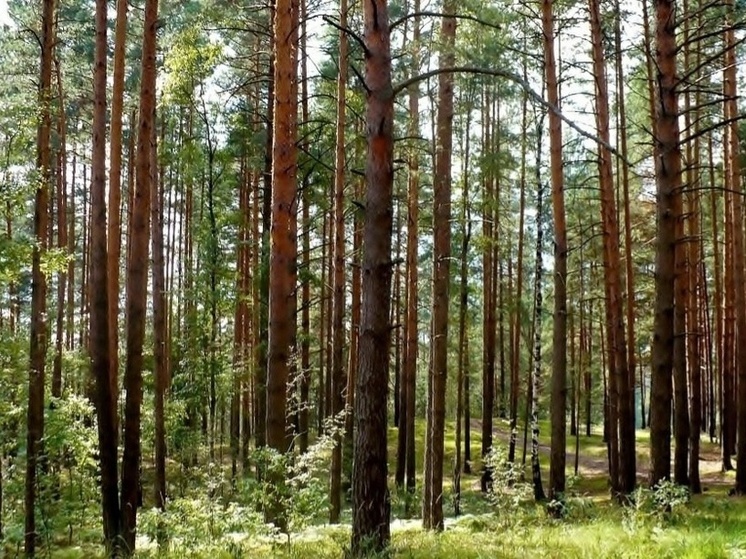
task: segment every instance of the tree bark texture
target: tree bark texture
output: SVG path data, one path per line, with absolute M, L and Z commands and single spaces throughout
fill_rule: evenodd
M 368 141 L 365 212 L 362 271 L 362 299 L 359 360 L 355 391 L 354 424 L 355 434 L 352 487 L 353 513 L 351 550 L 353 556 L 361 556 L 367 552 L 384 550 L 390 539 L 390 502 L 387 484 L 388 471 L 387 456 L 387 402 L 391 332 L 389 320 L 392 264 L 391 259 L 393 164 L 393 127 L 394 109 L 391 76 L 391 53 L 387 0 L 365 0 L 363 4 L 365 28 L 364 40 L 367 50 L 365 80 L 367 90 L 366 113 L 366 133 Z
M 651 467 L 649 481 L 651 485 L 670 478 L 671 448 L 671 421 L 673 346 L 675 220 L 674 195 L 681 187 L 681 156 L 679 138 L 676 65 L 675 4 L 674 0 L 655 0 L 656 28 L 656 58 L 658 91 L 656 97 L 656 133 L 655 142 L 657 150 L 656 165 L 657 231 L 656 243 L 655 306 L 652 354 L 650 429 L 651 445 Z

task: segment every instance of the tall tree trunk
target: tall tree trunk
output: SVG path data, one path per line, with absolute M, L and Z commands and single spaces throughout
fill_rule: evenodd
M 458 367 L 457 390 L 456 429 L 456 457 L 453 471 L 454 481 L 454 509 L 455 515 L 460 515 L 461 483 L 462 460 L 461 447 L 461 423 L 464 405 L 463 398 L 465 378 L 468 373 L 466 367 L 468 363 L 467 323 L 468 303 L 468 285 L 467 281 L 468 263 L 468 252 L 471 235 L 471 217 L 469 205 L 469 175 L 470 137 L 471 109 L 470 105 L 466 117 L 463 175 L 461 219 L 463 231 L 461 251 L 459 299 Z M 464 429 L 468 431 L 469 425 L 464 423 Z
M 67 250 L 68 240 L 67 209 L 67 125 L 63 87 L 63 81 L 59 59 L 55 58 L 55 64 L 56 68 L 58 100 L 59 106 L 57 124 L 57 131 L 59 142 L 59 149 L 57 155 L 57 175 L 56 179 L 57 187 L 57 247 L 62 251 Z M 62 364 L 64 332 L 65 306 L 65 298 L 67 291 L 68 275 L 66 269 L 58 273 L 55 353 L 53 365 L 52 384 L 52 396 L 60 398 L 62 394 Z M 7 236 L 10 238 L 10 231 Z
M 527 166 L 527 150 L 528 142 L 526 137 L 528 130 L 528 94 L 524 91 L 522 98 L 522 120 L 521 129 L 522 133 L 521 146 L 520 181 L 519 208 L 518 251 L 516 265 L 516 281 L 515 308 L 513 316 L 513 333 L 511 357 L 511 384 L 510 407 L 510 435 L 508 461 L 514 464 L 517 433 L 517 425 L 520 383 L 520 355 L 523 308 L 523 272 L 525 213 Z M 524 56 L 523 63 L 523 73 L 524 81 L 527 77 L 527 66 Z
M 483 227 L 484 244 L 483 255 L 483 338 L 482 371 L 482 434 L 481 454 L 483 459 L 492 447 L 493 430 L 494 392 L 496 349 L 496 308 L 494 288 L 495 282 L 493 277 L 495 250 L 494 242 L 495 218 L 495 196 L 492 170 L 488 169 L 484 172 Z M 485 150 L 491 150 L 492 122 L 489 89 L 485 87 L 483 106 L 483 144 Z M 492 477 L 490 469 L 484 464 L 481 479 L 481 491 L 486 492 Z
M 654 485 L 670 476 L 671 448 L 671 404 L 672 396 L 674 279 L 675 216 L 674 199 L 675 193 L 681 189 L 681 155 L 679 141 L 676 64 L 675 7 L 673 0 L 656 0 L 655 5 L 657 23 L 656 32 L 656 79 L 659 89 L 656 105 L 656 133 L 655 142 L 660 156 L 656 158 L 657 220 L 655 290 L 656 294 L 652 353 L 650 429 L 651 443 L 651 457 L 650 484 Z
M 256 380 L 256 445 L 259 449 L 267 444 L 267 403 L 269 312 L 270 266 L 272 206 L 274 150 L 276 98 L 276 71 L 275 34 L 270 34 L 269 48 L 270 52 L 267 73 L 268 84 L 267 99 L 266 139 L 264 153 L 264 165 L 261 220 L 262 224 L 261 254 L 259 284 L 259 300 L 260 310 L 258 314 L 259 326 L 255 348 L 256 352 L 255 370 Z M 275 0 L 271 0 L 271 14 L 275 9 Z
M 630 203 L 630 193 L 629 166 L 627 156 L 627 125 L 621 38 L 621 18 L 619 4 L 617 0 L 615 19 L 616 68 L 617 96 L 619 123 L 618 130 L 620 158 L 617 163 L 621 165 L 621 175 L 624 209 L 625 265 L 625 275 L 627 335 L 626 346 L 627 354 L 626 363 L 626 396 L 623 400 L 621 409 L 624 423 L 620 431 L 620 443 L 626 452 L 621 456 L 622 488 L 625 492 L 631 491 L 636 483 L 635 418 L 635 393 L 636 355 L 634 268 Z M 643 410 L 642 414 L 644 427 L 644 383 L 640 381 L 640 399 Z M 625 372 L 623 367 L 621 373 Z
M 535 500 L 543 500 L 545 496 L 542 484 L 539 451 L 539 404 L 541 381 L 541 326 L 543 309 L 542 304 L 542 248 L 543 226 L 542 222 L 543 208 L 543 185 L 538 180 L 537 189 L 537 201 L 536 216 L 537 224 L 535 265 L 533 329 L 534 343 L 532 361 L 533 370 L 531 396 L 531 428 L 532 436 L 531 459 L 532 481 Z
M 241 406 L 243 391 L 248 389 L 248 369 L 246 359 L 249 336 L 249 312 L 248 303 L 250 296 L 250 256 L 249 217 L 250 213 L 249 198 L 251 183 L 251 175 L 246 157 L 242 157 L 239 175 L 239 216 L 236 272 L 236 305 L 234 315 L 233 354 L 233 378 L 230 408 L 230 437 L 232 473 L 231 478 L 234 483 L 236 479 L 240 452 L 242 424 L 241 425 L 242 410 Z
M 610 399 L 610 444 L 617 447 L 612 448 L 611 457 L 617 461 L 612 467 L 612 489 L 628 495 L 634 488 L 635 482 L 634 394 L 628 366 L 628 357 L 622 308 L 622 285 L 621 281 L 618 214 L 615 201 L 614 182 L 610 149 L 599 145 L 599 176 L 603 237 L 604 280 L 606 295 L 607 336 L 610 342 Z M 596 117 L 599 136 L 607 146 L 610 142 L 609 99 L 602 34 L 600 6 L 598 0 L 589 0 L 592 33 L 594 73 L 596 84 Z
M 119 210 L 121 202 L 122 140 L 122 124 L 123 108 L 128 4 L 127 0 L 117 0 L 116 5 L 117 11 L 115 29 L 113 71 L 113 83 L 111 108 L 110 153 L 109 188 L 108 193 L 108 255 L 107 268 L 108 294 L 110 381 L 112 386 L 111 391 L 113 399 L 112 410 L 115 414 L 114 419 L 115 430 L 118 423 L 117 411 L 119 362 L 118 355 L 119 340 L 118 329 L 119 301 L 119 276 L 121 249 L 121 227 Z
M 348 42 L 346 31 L 339 31 L 339 48 L 337 88 L 337 112 L 334 191 L 334 221 L 333 268 L 332 287 L 333 291 L 332 312 L 332 415 L 336 417 L 345 409 L 345 399 L 344 394 L 346 386 L 345 370 L 343 357 L 344 343 L 345 274 L 345 235 L 344 212 L 345 159 L 346 93 L 347 84 Z M 330 523 L 338 523 L 341 505 L 342 435 L 341 429 L 339 435 L 335 437 L 335 445 L 332 451 L 332 459 L 330 477 Z M 340 0 L 340 25 L 343 29 L 347 27 L 347 0 Z
M 309 442 L 309 417 L 310 403 L 309 398 L 310 376 L 310 308 L 311 304 L 310 279 L 310 236 L 311 232 L 310 209 L 310 182 L 308 173 L 304 173 L 302 184 L 302 264 L 304 272 L 301 290 L 301 355 L 300 406 L 298 423 L 299 439 L 299 449 L 301 453 L 306 452 Z M 301 80 L 301 115 L 303 123 L 308 123 L 310 115 L 309 110 L 308 82 L 307 27 L 307 0 L 300 0 L 301 4 L 300 11 L 301 34 L 300 38 L 301 58 L 300 64 Z M 308 150 L 309 144 L 308 140 L 304 140 L 304 151 Z
M 365 43 L 367 50 L 365 79 L 367 92 L 366 115 L 368 146 L 366 169 L 367 192 L 365 206 L 362 302 L 359 361 L 355 390 L 354 423 L 356 436 L 354 448 L 352 487 L 353 510 L 351 549 L 353 557 L 383 550 L 388 544 L 390 537 L 390 503 L 387 485 L 387 400 L 391 330 L 389 322 L 391 277 L 392 270 L 391 257 L 393 164 L 393 100 L 391 78 L 391 54 L 387 0 L 364 0 Z
M 295 331 L 294 302 L 297 272 L 297 214 L 297 152 L 296 148 L 297 126 L 297 49 L 299 12 L 296 0 L 276 0 L 274 21 L 275 51 L 274 139 L 272 163 L 272 215 L 270 254 L 269 317 L 266 412 L 267 446 L 281 453 L 287 452 L 289 445 L 286 414 L 287 392 L 292 347 Z M 265 512 L 266 519 L 284 527 L 286 523 L 285 515 L 278 501 L 269 504 Z M 284 483 L 281 478 L 274 483 Z
M 692 492 L 696 494 L 701 492 L 699 468 L 700 438 L 702 419 L 702 366 L 701 351 L 707 317 L 702 315 L 700 305 L 702 287 L 700 283 L 701 266 L 700 215 L 700 194 L 695 191 L 690 193 L 690 207 L 688 257 L 689 264 L 688 283 L 687 322 L 689 326 L 688 351 L 688 360 L 690 364 L 690 398 L 689 459 L 689 481 Z M 687 183 L 694 189 L 701 185 L 700 164 L 700 140 L 695 138 L 687 171 L 688 176 Z M 695 123 L 695 130 L 699 131 L 699 125 Z
M 416 482 L 415 419 L 417 362 L 418 356 L 418 280 L 419 216 L 419 151 L 414 145 L 408 152 L 408 196 L 406 264 L 407 301 L 406 305 L 406 327 L 404 377 L 405 404 L 406 408 L 405 423 L 406 483 L 407 490 L 410 494 L 414 493 Z M 420 92 L 418 83 L 414 83 L 408 90 L 409 102 L 409 134 L 413 137 L 419 136 L 419 102 Z M 420 16 L 415 16 L 413 23 L 411 74 L 415 75 L 419 72 L 420 58 L 419 54 L 420 38 Z M 420 0 L 414 0 L 413 12 L 417 14 L 420 10 Z
M 736 288 L 735 298 L 737 339 L 736 344 L 737 424 L 737 462 L 735 492 L 740 495 L 746 494 L 746 293 L 743 288 L 746 279 L 744 237 L 744 217 L 740 163 L 741 154 L 738 133 L 738 118 L 736 62 L 735 17 L 735 0 L 728 0 L 728 16 L 726 20 L 726 42 L 724 88 L 725 100 L 725 119 L 728 123 L 726 131 L 726 140 L 730 147 L 729 156 L 725 163 L 730 179 L 726 184 L 730 185 L 733 198 L 734 248 L 734 276 Z
M 565 487 L 567 370 L 567 240 L 564 195 L 564 184 L 562 154 L 562 133 L 560 116 L 555 112 L 549 112 L 550 157 L 552 196 L 552 205 L 554 224 L 554 302 L 551 413 L 551 439 L 549 492 L 551 496 L 564 493 Z M 559 107 L 559 98 L 554 46 L 555 35 L 553 9 L 553 0 L 542 0 L 542 22 L 544 41 L 544 54 L 548 102 L 555 107 Z M 535 359 L 539 359 L 538 343 Z M 540 337 L 540 331 L 536 330 L 535 336 Z M 537 252 L 537 259 L 542 257 Z
M 132 224 L 131 246 L 128 265 L 126 321 L 127 325 L 127 360 L 124 383 L 126 392 L 125 413 L 124 453 L 122 467 L 121 509 L 122 513 L 122 537 L 129 553 L 133 553 L 135 544 L 137 510 L 139 503 L 141 444 L 141 413 L 143 382 L 143 347 L 147 305 L 148 263 L 148 245 L 150 233 L 150 192 L 152 180 L 151 154 L 154 131 L 156 72 L 156 46 L 158 19 L 158 0 L 146 0 L 143 39 L 136 175 L 136 184 L 131 216 Z
M 150 148 L 151 212 L 152 234 L 151 242 L 152 258 L 153 343 L 155 392 L 154 400 L 155 440 L 155 484 L 154 489 L 156 506 L 162 511 L 166 509 L 166 467 L 165 396 L 169 375 L 166 350 L 167 336 L 166 310 L 163 218 L 163 195 L 164 185 L 162 180 L 158 180 L 159 174 L 157 153 L 156 116 L 154 109 Z
M 96 4 L 96 36 L 94 78 L 93 151 L 92 157 L 91 208 L 92 215 L 91 244 L 91 257 L 92 261 L 90 287 L 91 313 L 90 348 L 92 372 L 96 381 L 97 393 L 97 415 L 104 533 L 108 553 L 116 553 L 120 543 L 120 510 L 118 501 L 116 413 L 112 391 L 110 360 L 107 269 L 107 244 L 105 192 L 106 182 L 106 138 L 107 22 L 107 2 L 100 0 Z
M 40 178 L 35 195 L 34 230 L 35 243 L 32 255 L 32 277 L 29 374 L 27 420 L 27 431 L 25 497 L 25 532 L 24 549 L 28 558 L 35 555 L 37 534 L 35 514 L 38 466 L 42 458 L 42 445 L 44 430 L 45 359 L 47 346 L 46 300 L 47 288 L 46 279 L 41 267 L 42 257 L 47 248 L 49 191 L 51 180 L 51 165 L 50 146 L 52 93 L 51 86 L 53 52 L 55 40 L 55 0 L 48 0 L 43 2 L 40 74 L 38 100 L 41 113 L 37 133 L 36 167 L 39 171 Z
M 434 209 L 433 274 L 432 349 L 430 372 L 431 380 L 427 404 L 431 412 L 427 419 L 424 483 L 428 488 L 423 506 L 423 524 L 426 529 L 442 530 L 444 526 L 443 513 L 443 476 L 446 390 L 448 346 L 448 321 L 450 274 L 451 178 L 453 99 L 453 73 L 446 72 L 439 74 L 436 159 L 433 200 Z M 452 0 L 445 0 L 443 8 L 444 17 L 442 21 L 441 38 L 443 43 L 440 62 L 441 68 L 453 67 L 455 58 L 454 48 L 456 31 L 455 4 Z

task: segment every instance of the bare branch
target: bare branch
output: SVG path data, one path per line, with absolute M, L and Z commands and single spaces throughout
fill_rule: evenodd
M 495 29 L 502 29 L 499 25 L 468 14 L 445 14 L 440 12 L 430 11 L 421 11 L 407 14 L 392 22 L 389 27 L 391 31 L 408 20 L 417 17 L 448 17 L 475 22 L 481 25 Z
M 403 81 L 393 87 L 393 95 L 395 96 L 419 82 L 444 73 L 455 73 L 485 75 L 505 78 L 519 86 L 536 102 L 557 115 L 571 128 L 582 136 L 595 142 L 623 161 L 630 163 L 619 153 L 616 148 L 596 135 L 585 130 L 563 114 L 560 108 L 553 105 L 545 100 L 540 94 L 533 90 L 529 83 L 517 74 L 505 70 L 463 66 L 434 69 Z

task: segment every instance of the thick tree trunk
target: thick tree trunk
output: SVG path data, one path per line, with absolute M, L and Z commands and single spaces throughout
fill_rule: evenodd
M 158 19 L 158 0 L 146 0 L 142 56 L 142 75 L 141 79 L 135 190 L 131 217 L 132 223 L 131 245 L 128 264 L 126 321 L 127 325 L 127 360 L 124 383 L 126 392 L 125 413 L 124 453 L 122 467 L 121 509 L 122 513 L 122 537 L 129 553 L 134 553 L 137 511 L 139 504 L 141 444 L 141 413 L 143 382 L 143 347 L 147 306 L 148 264 L 148 245 L 150 233 L 150 192 L 152 180 L 151 154 L 154 131 L 156 72 L 156 46 Z
M 272 212 L 269 278 L 269 320 L 266 411 L 267 446 L 284 454 L 289 448 L 286 412 L 291 353 L 295 330 L 294 302 L 297 271 L 297 151 L 296 147 L 297 127 L 297 49 L 299 12 L 296 0 L 276 0 L 274 21 L 275 53 L 274 138 L 272 164 Z M 286 522 L 280 503 L 275 501 L 269 504 L 265 512 L 266 519 L 284 527 Z M 283 483 L 284 479 L 276 479 L 275 483 Z
M 117 465 L 117 443 L 116 412 L 112 390 L 109 336 L 109 327 L 107 279 L 107 243 L 105 194 L 106 180 L 106 78 L 107 68 L 106 40 L 107 28 L 106 22 L 107 2 L 99 0 L 96 6 L 96 43 L 94 77 L 93 151 L 92 158 L 91 209 L 92 214 L 91 251 L 92 266 L 90 286 L 91 312 L 90 348 L 92 371 L 97 386 L 97 414 L 104 534 L 108 553 L 116 553 L 119 546 L 120 526 L 120 510 L 118 500 Z
M 551 412 L 551 441 L 549 495 L 554 496 L 565 492 L 566 441 L 567 361 L 567 238 L 564 197 L 564 184 L 562 154 L 562 134 L 561 121 L 557 112 L 549 111 L 550 158 L 552 195 L 552 205 L 554 224 L 554 301 Z M 555 31 L 554 27 L 553 0 L 542 0 L 542 20 L 547 94 L 549 103 L 557 108 L 560 104 L 554 48 Z M 537 359 L 539 350 L 537 341 Z M 538 329 L 535 336 L 540 336 Z
M 387 401 L 391 329 L 389 321 L 392 262 L 391 257 L 393 165 L 393 100 L 391 78 L 391 56 L 387 0 L 365 0 L 363 5 L 365 26 L 366 66 L 367 109 L 366 114 L 368 149 L 366 168 L 367 191 L 365 209 L 362 299 L 359 362 L 355 391 L 354 423 L 356 436 L 354 451 L 352 486 L 353 510 L 351 551 L 354 557 L 384 550 L 390 538 L 390 503 L 387 485 Z
M 736 319 L 736 355 L 737 415 L 737 462 L 735 492 L 740 495 L 746 494 L 746 293 L 743 288 L 746 281 L 744 235 L 744 215 L 742 194 L 743 192 L 740 167 L 741 154 L 738 133 L 738 116 L 736 62 L 736 44 L 734 26 L 727 23 L 734 23 L 735 0 L 728 0 L 729 16 L 726 21 L 726 44 L 724 86 L 725 102 L 725 118 L 729 123 L 726 130 L 726 140 L 730 147 L 729 156 L 725 163 L 726 171 L 731 178 L 726 183 L 732 188 L 733 201 L 734 245 L 733 249 L 734 267 Z
M 674 319 L 674 264 L 675 232 L 674 195 L 681 187 L 681 155 L 679 141 L 676 65 L 675 4 L 672 0 L 656 0 L 655 5 L 657 23 L 656 32 L 656 56 L 657 72 L 656 83 L 660 85 L 656 105 L 656 133 L 655 142 L 659 155 L 656 160 L 657 213 L 656 262 L 655 284 L 656 292 L 652 356 L 650 430 L 651 442 L 651 466 L 649 482 L 654 485 L 670 476 L 671 448 L 671 416 Z

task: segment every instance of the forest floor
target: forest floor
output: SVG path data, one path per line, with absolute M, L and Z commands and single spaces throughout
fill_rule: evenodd
M 444 481 L 445 530 L 441 533 L 427 532 L 421 529 L 420 508 L 421 493 L 410 495 L 391 486 L 392 544 L 386 557 L 416 559 L 567 558 L 701 558 L 746 559 L 746 499 L 727 496 L 734 482 L 734 472 L 722 472 L 718 445 L 703 437 L 700 465 L 703 493 L 669 511 L 652 506 L 652 494 L 648 491 L 646 503 L 623 507 L 612 500 L 608 491 L 606 449 L 600 430 L 590 436 L 568 437 L 567 459 L 569 486 L 562 519 L 547 514 L 546 503 L 535 504 L 524 486 L 523 496 L 509 489 L 498 498 L 488 499 L 481 493 L 479 479 L 480 470 L 481 424 L 476 420 L 472 425 L 472 474 L 462 476 L 461 515 L 454 517 L 454 491 L 451 471 L 455 452 L 454 425 L 449 423 L 446 441 L 446 475 Z M 316 518 L 303 519 L 303 527 L 288 535 L 267 535 L 258 524 L 215 532 L 211 516 L 196 508 L 176 513 L 177 505 L 173 504 L 171 512 L 184 539 L 174 538 L 168 551 L 160 553 L 155 544 L 140 536 L 138 557 L 194 558 L 327 559 L 345 557 L 349 546 L 350 532 L 350 510 L 346 509 L 340 525 L 328 525 L 322 509 Z M 638 430 L 636 444 L 639 483 L 646 486 L 650 433 Z M 97 545 L 58 547 L 49 556 L 58 559 L 95 557 L 101 551 Z M 542 422 L 540 455 L 544 484 L 548 476 L 548 424 Z M 497 443 L 508 448 L 509 428 L 507 421 L 496 419 L 494 435 Z M 421 470 L 425 425 L 417 422 L 418 476 Z M 395 470 L 396 430 L 392 429 L 389 437 L 392 477 Z M 523 450 L 523 434 L 519 431 L 516 456 L 520 462 Z M 578 475 L 574 476 L 576 443 L 578 447 Z M 530 440 L 526 463 L 530 463 Z

